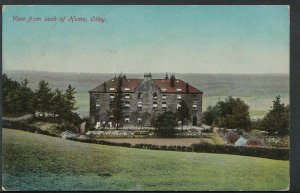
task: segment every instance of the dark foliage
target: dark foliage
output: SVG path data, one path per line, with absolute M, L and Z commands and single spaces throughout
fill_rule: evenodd
M 159 116 L 158 117 L 155 122 L 154 125 L 155 128 L 154 133 L 159 136 L 168 137 L 174 137 L 177 131 L 175 128 L 178 126 L 176 114 L 170 111 L 166 111 L 168 112 L 165 112 Z

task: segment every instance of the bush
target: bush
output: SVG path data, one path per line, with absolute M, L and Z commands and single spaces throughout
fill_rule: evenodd
M 250 156 L 266 158 L 284 160 L 288 160 L 289 158 L 289 149 L 285 148 L 277 148 L 257 147 L 236 146 L 226 145 L 222 145 L 202 144 L 192 144 L 193 151 L 198 152 L 209 153 L 213 153 L 232 154 L 237 155 Z
M 159 115 L 154 124 L 155 128 L 154 133 L 159 136 L 168 137 L 174 137 L 177 132 L 177 130 L 175 129 L 178 124 L 176 118 L 177 120 L 176 114 L 170 111 L 169 111 Z
M 247 145 L 250 146 L 263 146 L 264 145 L 263 142 L 257 139 L 251 139 L 247 141 Z
M 227 140 L 230 144 L 234 144 L 240 137 L 239 135 L 235 134 L 231 134 L 227 136 Z

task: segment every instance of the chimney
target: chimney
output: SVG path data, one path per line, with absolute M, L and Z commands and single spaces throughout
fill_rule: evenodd
M 186 86 L 186 93 L 189 93 L 189 85 L 187 81 Z
M 173 74 L 170 78 L 170 87 L 174 87 L 175 85 L 175 76 Z
M 124 81 L 126 79 L 126 75 L 124 73 L 123 77 Z
M 104 82 L 103 85 L 103 92 L 106 92 L 106 82 Z
M 145 81 L 152 80 L 152 76 L 151 73 L 144 73 L 144 79 Z
M 169 73 L 166 73 L 165 78 L 167 81 L 169 79 L 168 74 Z

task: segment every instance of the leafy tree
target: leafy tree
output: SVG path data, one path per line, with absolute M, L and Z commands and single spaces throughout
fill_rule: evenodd
M 204 123 L 210 125 L 215 125 L 220 127 L 231 128 L 243 129 L 247 131 L 249 131 L 251 123 L 250 117 L 249 114 L 249 106 L 243 101 L 239 98 L 234 99 L 234 98 L 230 96 L 225 99 L 225 101 L 220 101 L 214 106 L 209 106 L 205 112 L 203 113 L 204 115 Z
M 177 120 L 176 121 L 177 117 L 176 114 L 170 111 L 166 111 L 168 112 L 165 112 L 159 116 L 158 117 L 155 122 L 154 126 L 155 128 L 154 133 L 159 136 L 168 137 L 172 137 L 176 134 L 177 130 L 175 129 L 178 125 Z
M 34 94 L 32 90 L 28 86 L 29 82 L 26 78 L 24 79 L 23 79 L 20 85 L 20 102 L 22 111 L 28 113 L 33 114 L 34 112 L 33 102 Z
M 123 104 L 122 97 L 123 99 L 122 85 L 123 82 L 122 77 L 123 76 L 119 75 L 118 80 L 118 86 L 117 84 L 116 94 L 113 103 L 112 112 L 113 116 L 113 120 L 116 126 L 116 129 L 118 129 L 120 124 L 123 122 Z
M 52 109 L 52 99 L 54 95 L 53 91 L 52 93 L 50 86 L 49 88 L 49 83 L 43 80 L 39 82 L 38 89 L 35 91 L 34 106 L 37 111 L 42 112 L 43 117 L 45 117 L 45 112 L 50 112 Z
M 203 122 L 208 125 L 212 125 L 214 122 L 216 118 L 217 120 L 218 115 L 218 111 L 217 111 L 216 107 L 214 107 L 210 105 L 209 105 L 206 110 L 206 111 L 203 112 Z
M 6 74 L 2 74 L 3 94 L 3 114 L 6 115 L 18 116 L 20 115 L 32 113 L 33 109 L 32 104 L 33 91 L 28 87 L 28 80 L 26 79 L 22 80 L 22 82 L 20 83 L 11 79 L 6 76 Z
M 75 91 L 75 88 L 70 85 L 67 86 L 69 87 L 65 90 L 64 97 L 64 105 L 65 113 L 63 115 L 64 118 L 69 121 L 76 120 L 77 120 L 77 115 L 74 114 L 74 111 L 78 109 L 77 105 L 76 107 L 76 100 L 74 95 L 78 92 Z
M 262 120 L 258 122 L 259 128 L 266 131 L 270 134 L 275 134 L 273 133 L 277 132 L 281 135 L 289 134 L 288 133 L 289 126 L 290 110 L 289 105 L 285 106 L 283 102 L 282 104 L 281 101 L 279 94 L 273 101 L 273 105 L 269 111 Z
M 181 122 L 181 127 L 183 130 L 183 126 L 187 119 L 188 120 L 190 118 L 189 109 L 186 104 L 182 99 L 180 103 L 179 102 L 180 106 L 177 111 L 177 116 L 179 121 L 180 120 Z
M 64 114 L 67 112 L 65 96 L 63 92 L 64 91 L 62 91 L 58 89 L 56 89 L 54 95 L 52 103 L 53 104 L 52 107 L 52 113 L 53 111 L 54 115 L 58 115 L 58 122 L 61 122 L 62 118 L 64 118 Z

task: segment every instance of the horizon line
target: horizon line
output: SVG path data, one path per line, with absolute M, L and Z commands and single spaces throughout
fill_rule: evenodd
M 3 70 L 2 68 L 2 74 L 5 74 L 5 71 L 7 72 L 10 71 L 17 71 L 32 72 L 36 72 L 55 73 L 68 73 L 81 74 L 79 73 L 88 74 L 126 74 L 141 74 L 150 73 L 148 72 L 141 72 L 131 73 L 117 72 L 119 73 L 113 72 L 85 72 L 67 71 L 52 71 L 36 70 Z M 205 72 L 207 73 L 195 72 L 150 72 L 153 74 L 166 74 L 164 73 L 173 74 L 213 74 L 232 75 L 257 75 L 272 74 L 276 75 L 277 74 L 290 74 L 290 72 L 285 72 L 275 73 L 271 72 L 253 73 L 211 73 Z

